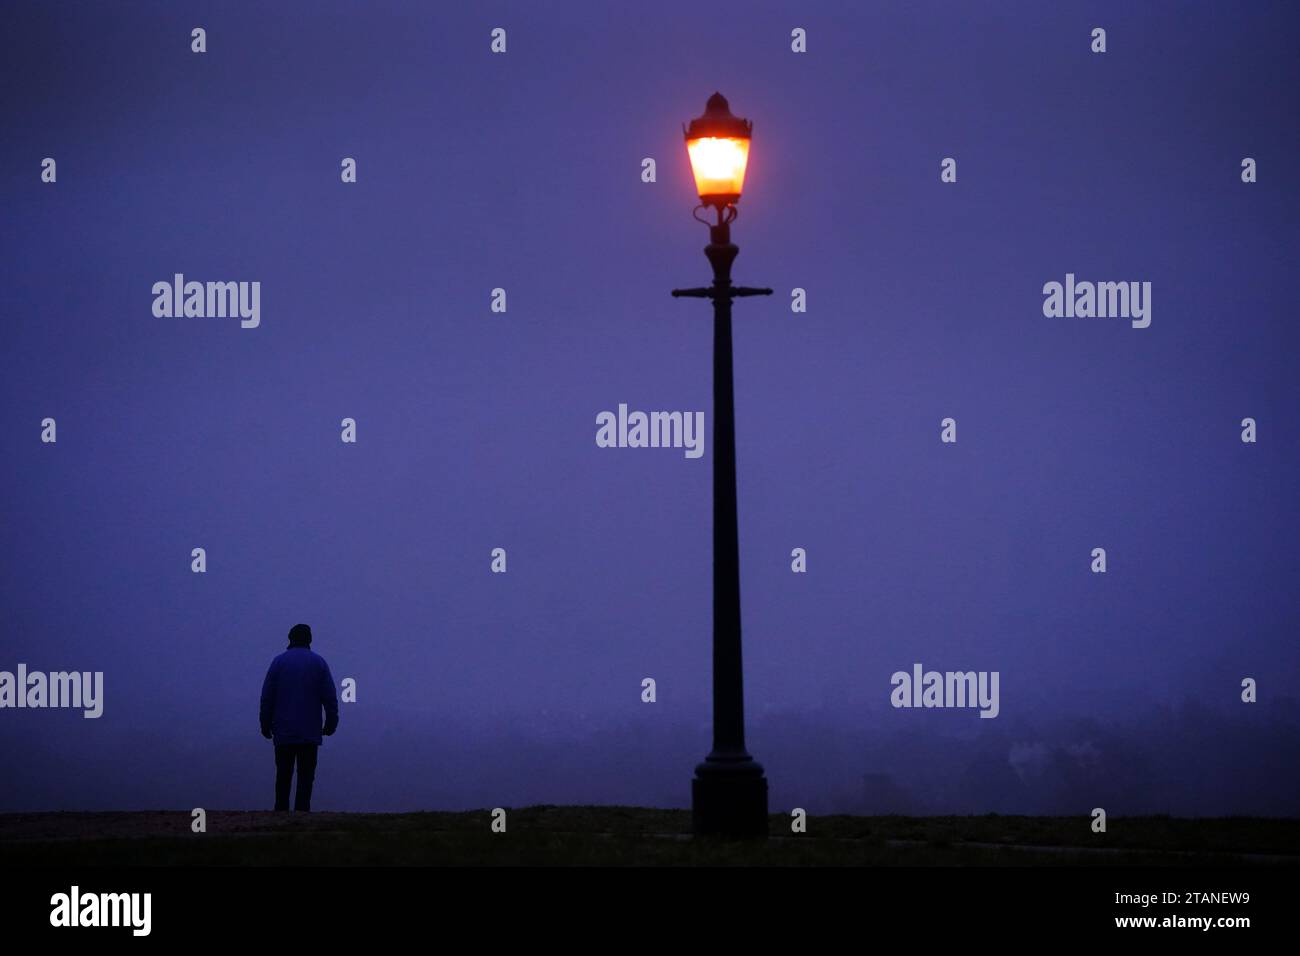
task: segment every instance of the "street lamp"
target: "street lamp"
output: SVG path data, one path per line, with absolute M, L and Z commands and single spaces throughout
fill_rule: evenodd
M 739 249 L 730 240 L 730 224 L 736 217 L 748 159 L 752 124 L 731 114 L 726 98 L 717 92 L 708 99 L 705 112 L 684 128 L 686 145 L 701 203 L 694 211 L 695 218 L 710 227 L 710 242 L 704 250 L 715 274 L 710 287 L 672 290 L 672 296 L 711 298 L 714 312 L 713 545 L 714 556 L 713 647 L 713 748 L 696 768 L 692 788 L 693 828 L 697 835 L 767 836 L 767 783 L 762 768 L 745 749 L 744 728 L 731 318 L 732 298 L 773 294 L 770 288 L 733 287 L 729 271 Z M 700 211 L 713 209 L 715 221 L 700 218 Z
M 740 199 L 746 169 L 753 123 L 731 115 L 726 98 L 716 92 L 707 102 L 705 113 L 684 128 L 687 148 L 701 203 L 722 207 L 732 205 Z

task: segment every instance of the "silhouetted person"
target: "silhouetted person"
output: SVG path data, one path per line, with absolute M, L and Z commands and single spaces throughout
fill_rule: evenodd
M 274 742 L 276 770 L 275 795 L 275 810 L 289 811 L 289 797 L 295 763 L 297 767 L 298 779 L 294 810 L 309 811 L 318 753 L 323 737 L 335 733 L 339 718 L 337 697 L 333 677 L 325 660 L 310 649 L 312 637 L 310 627 L 298 623 L 289 632 L 289 648 L 272 661 L 263 684 L 260 703 L 261 734 Z

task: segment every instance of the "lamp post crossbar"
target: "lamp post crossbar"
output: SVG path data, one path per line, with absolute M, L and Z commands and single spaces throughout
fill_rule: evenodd
M 727 295 L 733 298 L 773 294 L 773 290 L 769 288 L 733 287 L 723 290 L 712 287 L 698 287 L 689 289 L 673 289 L 671 295 L 675 297 L 689 297 L 714 298 L 720 295 Z

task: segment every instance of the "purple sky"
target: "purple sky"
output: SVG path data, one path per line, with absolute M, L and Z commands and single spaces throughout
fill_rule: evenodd
M 1300 644 L 1296 263 L 1300 253 L 1300 75 L 1293 4 L 893 4 L 704 4 L 15 4 L 8 6 L 0 39 L 3 348 L 0 352 L 0 669 L 105 671 L 105 715 L 0 710 L 0 809 L 269 806 L 273 766 L 255 719 L 261 678 L 292 624 L 307 622 L 337 678 L 355 677 L 359 694 L 321 754 L 317 807 L 376 810 L 610 801 L 688 806 L 691 769 L 709 748 L 711 450 L 695 461 L 674 450 L 596 448 L 595 415 L 618 408 L 711 411 L 709 307 L 667 293 L 709 279 L 680 128 L 717 88 L 755 127 L 734 278 L 777 294 L 737 303 L 734 346 L 748 736 L 778 809 L 1050 812 L 1294 813 L 1300 802 Z M 912 666 L 1000 672 L 1001 715 L 890 709 L 890 674 Z M 1081 280 L 1152 282 L 1152 324 L 1043 316 L 1041 287 L 1070 271 Z M 261 281 L 261 322 L 152 316 L 152 284 L 179 272 L 192 279 Z M 491 548 L 508 549 L 508 574 L 489 573 Z M 1239 702 L 1242 677 L 1259 681 L 1259 703 Z M 808 574 L 790 573 L 791 548 L 808 549 Z M 1091 548 L 1107 548 L 1108 573 L 1089 573 Z M 489 53 L 491 28 L 508 30 L 508 53 Z M 940 159 L 958 159 L 958 183 L 940 183 Z M 939 443 L 943 417 L 958 420 L 958 444 Z M 339 441 L 341 418 L 358 420 L 358 444 Z M 207 28 L 208 53 L 190 53 L 192 27 Z M 339 182 L 343 156 L 358 160 L 357 184 Z M 1258 444 L 1239 441 L 1244 416 L 1259 421 Z M 57 418 L 58 444 L 40 443 L 43 417 Z M 207 549 L 208 573 L 190 573 L 191 548 Z M 794 26 L 808 30 L 808 54 L 789 51 Z M 1089 52 L 1094 26 L 1107 28 L 1108 53 Z M 808 313 L 790 312 L 791 288 L 807 289 Z M 1258 160 L 1259 182 L 1239 181 L 1244 156 Z M 58 183 L 39 182 L 45 156 L 57 158 Z M 488 310 L 496 286 L 508 290 L 507 314 Z M 658 703 L 639 700 L 645 676 L 658 681 Z M 658 182 L 641 182 L 642 158 L 657 159 Z

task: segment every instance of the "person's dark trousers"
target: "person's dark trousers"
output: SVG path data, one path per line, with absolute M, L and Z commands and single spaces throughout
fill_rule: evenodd
M 298 779 L 294 807 L 295 811 L 309 811 L 319 746 L 314 744 L 275 745 L 276 776 L 275 791 L 275 811 L 289 811 L 289 797 L 295 763 L 297 767 Z

